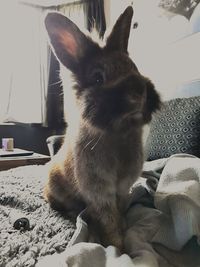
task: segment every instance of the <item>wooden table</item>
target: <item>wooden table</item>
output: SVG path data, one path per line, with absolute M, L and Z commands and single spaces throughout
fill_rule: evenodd
M 46 163 L 50 160 L 50 158 L 49 156 L 36 153 L 31 154 L 33 155 L 26 156 L 22 156 L 4 157 L 0 157 L 0 171 L 5 170 L 6 170 L 20 166 L 29 165 L 34 165 L 39 164 L 37 165 L 42 165 Z

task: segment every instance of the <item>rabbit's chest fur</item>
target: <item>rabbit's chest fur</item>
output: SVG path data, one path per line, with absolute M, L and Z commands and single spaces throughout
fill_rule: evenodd
M 74 147 L 75 173 L 79 188 L 84 198 L 95 199 L 98 195 L 103 197 L 105 202 L 105 197 L 116 197 L 121 203 L 121 199 L 124 203 L 124 199 L 128 194 L 130 187 L 139 175 L 142 167 L 143 160 L 141 138 L 141 129 L 134 129 L 125 134 L 115 135 L 111 133 L 101 133 L 94 135 L 90 134 L 87 129 L 82 129 Z

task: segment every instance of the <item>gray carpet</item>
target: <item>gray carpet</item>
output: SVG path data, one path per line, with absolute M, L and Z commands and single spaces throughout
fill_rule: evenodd
M 0 267 L 16 267 L 34 266 L 39 259 L 46 255 L 64 251 L 74 232 L 75 227 L 72 222 L 70 222 L 68 218 L 63 216 L 57 212 L 52 210 L 44 200 L 42 196 L 43 187 L 46 179 L 45 166 L 27 166 L 0 172 L 0 254 Z M 21 226 L 19 230 L 15 229 L 13 225 L 18 220 L 16 219 L 24 217 L 29 224 L 29 229 L 27 230 Z

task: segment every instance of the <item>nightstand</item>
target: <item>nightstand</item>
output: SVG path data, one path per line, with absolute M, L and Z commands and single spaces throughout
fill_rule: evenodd
M 40 154 L 36 153 L 32 153 L 31 155 L 20 155 L 14 156 L 10 155 L 6 157 L 0 157 L 0 171 L 5 170 L 6 170 L 17 167 L 27 165 L 42 165 L 46 163 L 50 160 L 50 156 Z

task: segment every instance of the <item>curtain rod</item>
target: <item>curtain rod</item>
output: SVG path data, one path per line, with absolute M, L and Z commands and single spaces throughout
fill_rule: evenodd
M 45 8 L 49 8 L 61 6 L 74 5 L 79 5 L 92 0 L 56 0 L 58 1 L 52 0 L 45 1 L 37 0 L 19 0 L 20 3 L 25 4 L 31 6 Z

